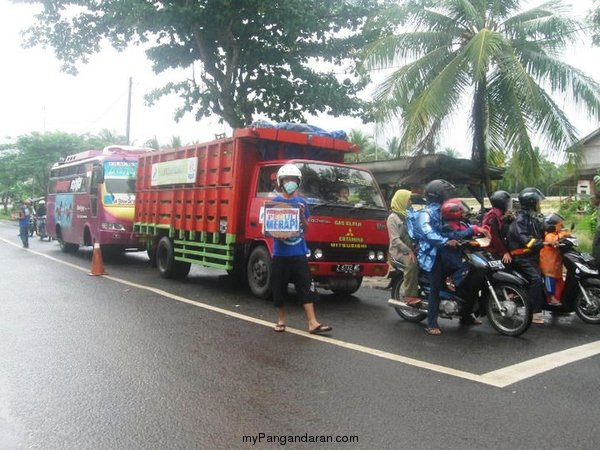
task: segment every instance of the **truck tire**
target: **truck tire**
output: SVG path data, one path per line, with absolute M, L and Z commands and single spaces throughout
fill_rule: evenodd
M 156 261 L 160 276 L 169 279 L 182 279 L 187 276 L 191 268 L 191 264 L 186 262 L 176 261 L 174 259 L 174 246 L 172 241 L 169 237 L 165 236 L 158 243 L 156 250 Z
M 272 294 L 270 280 L 271 282 L 271 258 L 268 250 L 263 246 L 259 246 L 253 249 L 248 260 L 247 269 L 247 279 L 250 290 L 256 297 L 264 299 L 270 298 Z

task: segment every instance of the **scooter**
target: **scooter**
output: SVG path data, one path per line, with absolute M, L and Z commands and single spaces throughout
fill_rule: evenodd
M 495 330 L 504 335 L 511 336 L 518 336 L 524 333 L 531 325 L 533 310 L 525 290 L 528 281 L 518 274 L 507 271 L 503 262 L 483 249 L 489 245 L 489 239 L 476 239 L 468 241 L 461 241 L 458 247 L 462 250 L 465 260 L 470 264 L 470 270 L 474 270 L 483 282 L 473 309 L 474 314 L 480 316 L 487 315 L 489 321 Z M 394 260 L 392 264 L 393 270 L 389 273 L 390 282 L 388 286 L 391 290 L 393 297 L 387 301 L 404 320 L 411 322 L 420 322 L 427 317 L 427 300 L 430 289 L 428 275 L 420 273 L 419 282 L 421 302 L 416 306 L 408 305 L 404 302 L 401 287 L 404 276 L 404 267 L 402 263 Z M 466 295 L 474 295 L 470 293 L 462 293 L 460 287 L 454 292 L 447 288 L 440 291 L 440 300 L 439 317 L 451 319 L 460 316 L 466 302 Z
M 581 252 L 577 248 L 578 243 L 576 237 L 570 236 L 559 239 L 557 245 L 562 255 L 563 265 L 566 270 L 566 276 L 564 288 L 559 299 L 562 305 L 552 305 L 548 303 L 549 295 L 546 290 L 546 302 L 542 305 L 542 309 L 558 313 L 570 313 L 574 311 L 582 321 L 592 324 L 600 324 L 600 274 L 595 265 L 595 260 L 590 254 Z

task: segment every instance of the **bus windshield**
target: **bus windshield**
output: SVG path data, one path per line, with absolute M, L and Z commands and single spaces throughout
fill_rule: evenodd
M 125 161 L 108 161 L 104 163 L 104 192 L 103 201 L 105 205 L 133 205 L 135 201 L 135 191 L 137 162 Z
M 105 188 L 106 192 L 116 194 L 114 193 L 125 194 L 135 194 L 135 179 L 123 179 L 105 178 Z

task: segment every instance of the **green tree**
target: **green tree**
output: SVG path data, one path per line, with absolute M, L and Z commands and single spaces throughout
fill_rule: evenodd
M 20 152 L 16 149 L 7 146 L 4 148 L 0 149 L 0 201 L 6 214 L 8 211 L 8 204 L 12 201 L 16 199 L 18 192 L 18 186 L 21 178 L 16 161 L 16 157 Z
M 53 163 L 68 155 L 89 149 L 83 136 L 59 132 L 47 133 L 42 134 L 35 132 L 28 135 L 18 137 L 15 146 L 20 151 L 16 158 L 16 163 L 21 177 L 21 181 L 31 181 L 30 191 L 31 196 L 45 195 L 47 188 L 49 170 Z
M 366 134 L 360 130 L 352 129 L 348 136 L 348 140 L 359 147 L 360 151 L 355 154 L 350 154 L 346 155 L 345 160 L 347 162 L 360 162 L 380 160 L 390 159 L 392 156 L 388 151 L 377 144 L 371 135 Z
M 470 123 L 472 136 L 471 158 L 479 163 L 486 188 L 490 192 L 490 181 L 487 169 L 488 155 L 494 152 L 509 154 L 517 158 L 531 158 L 533 151 L 531 135 L 539 136 L 546 147 L 575 159 L 578 155 L 578 138 L 576 130 L 553 97 L 558 94 L 585 108 L 591 117 L 600 118 L 600 85 L 581 71 L 565 63 L 561 53 L 577 38 L 581 24 L 567 16 L 567 7 L 559 0 L 551 0 L 537 7 L 523 11 L 524 0 L 408 0 L 385 13 L 389 20 L 397 24 L 399 32 L 366 48 L 365 59 L 368 68 L 397 67 L 378 88 L 375 97 L 377 120 L 384 122 L 399 118 L 402 125 L 401 146 L 422 151 L 438 138 L 446 120 L 458 112 L 467 98 L 471 103 Z
M 78 135 L 61 132 L 43 133 L 36 132 L 18 137 L 15 142 L 4 146 L 8 150 L 0 151 L 0 193 L 6 206 L 7 199 L 25 196 L 32 197 L 46 195 L 50 167 L 58 161 L 68 155 L 91 149 L 101 149 L 108 145 L 123 142 L 122 136 L 117 136 L 104 129 L 99 135 Z
M 234 128 L 249 125 L 255 115 L 261 114 L 273 120 L 302 120 L 306 114 L 329 113 L 335 116 L 343 115 L 360 116 L 365 103 L 354 95 L 369 82 L 366 76 L 357 76 L 353 68 L 360 58 L 356 49 L 375 39 L 381 30 L 374 27 L 364 27 L 366 20 L 379 6 L 377 0 L 211 0 L 149 2 L 144 0 L 114 1 L 67 0 L 38 1 L 43 7 L 36 23 L 25 32 L 27 44 L 53 47 L 65 70 L 76 74 L 77 63 L 85 62 L 107 42 L 120 51 L 130 45 L 143 45 L 156 73 L 179 68 L 186 69 L 188 73 L 181 81 L 169 83 L 146 97 L 151 103 L 166 94 L 178 94 L 182 102 L 174 116 L 178 118 L 191 111 L 197 119 L 214 114 Z M 317 71 L 318 66 L 326 66 L 330 72 Z

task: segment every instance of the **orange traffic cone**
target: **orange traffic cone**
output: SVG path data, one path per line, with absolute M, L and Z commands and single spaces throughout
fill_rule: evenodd
M 105 273 L 100 244 L 94 243 L 93 249 L 92 264 L 91 272 L 88 273 L 88 275 L 96 276 L 100 276 L 105 274 Z

